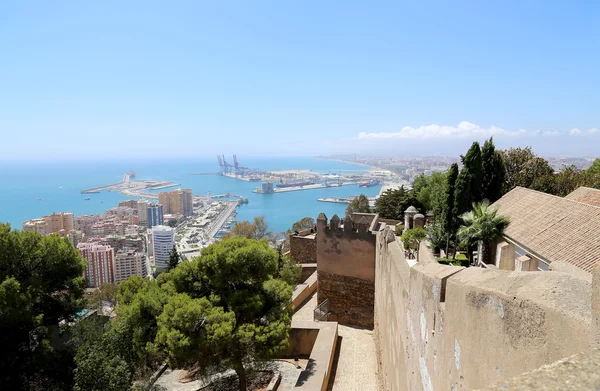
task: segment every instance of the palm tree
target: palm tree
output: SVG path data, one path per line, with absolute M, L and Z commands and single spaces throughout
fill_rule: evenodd
M 501 235 L 509 223 L 509 217 L 496 214 L 498 210 L 489 206 L 489 201 L 485 200 L 480 203 L 473 203 L 473 210 L 460 216 L 464 224 L 459 229 L 457 235 L 460 240 L 466 241 L 469 249 L 475 242 L 481 242 L 481 250 L 478 258 L 484 263 L 488 264 L 490 255 L 489 247 L 491 242 Z

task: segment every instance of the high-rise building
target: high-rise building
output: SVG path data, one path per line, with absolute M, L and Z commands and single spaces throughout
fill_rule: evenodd
M 174 243 L 174 229 L 166 226 L 155 226 L 152 230 L 152 238 L 154 253 L 155 264 L 156 268 L 166 268 L 168 264 L 169 254 L 173 247 Z
M 84 274 L 87 282 L 88 287 L 96 288 L 106 283 L 115 283 L 114 266 L 114 252 L 112 247 L 104 245 L 98 245 L 94 243 L 80 243 L 76 246 L 82 257 L 88 261 Z
M 149 204 L 147 200 L 142 199 L 138 201 L 137 202 L 137 206 L 139 222 L 142 225 L 147 223 L 148 215 L 148 204 Z
M 133 248 L 124 248 L 116 252 L 115 259 L 115 281 L 117 284 L 133 276 L 147 277 L 148 273 L 145 258 L 142 253 L 138 252 Z
M 166 214 L 180 214 L 186 217 L 193 215 L 193 205 L 192 190 L 188 188 L 189 189 L 182 189 L 159 193 L 159 204 L 163 205 L 165 215 Z
M 188 188 L 184 189 L 181 189 L 182 195 L 181 193 L 182 201 L 182 214 L 186 217 L 192 216 L 193 214 L 193 202 L 192 189 Z
M 163 205 L 159 204 L 148 204 L 147 213 L 147 225 L 149 229 L 155 226 L 162 225 L 164 221 Z
M 55 213 L 51 215 L 44 217 L 48 225 L 49 233 L 51 233 L 63 231 L 67 233 L 73 229 L 73 213 L 64 212 L 60 213 Z

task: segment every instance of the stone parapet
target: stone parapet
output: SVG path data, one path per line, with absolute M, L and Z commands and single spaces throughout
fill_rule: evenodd
M 425 246 L 421 246 L 419 263 L 410 268 L 399 240 L 388 240 L 386 231 L 378 234 L 376 262 L 375 295 L 375 330 L 383 388 L 387 390 L 462 390 L 485 387 L 495 382 L 527 372 L 588 348 L 592 342 L 592 308 L 590 300 L 592 289 L 589 279 L 562 272 L 515 272 L 475 268 L 462 268 L 438 264 Z

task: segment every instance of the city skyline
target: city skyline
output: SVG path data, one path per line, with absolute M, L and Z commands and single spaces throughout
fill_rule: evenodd
M 13 3 L 0 5 L 0 32 L 5 38 L 0 46 L 7 60 L 0 65 L 3 93 L 0 99 L 0 128 L 3 134 L 2 161 L 41 161 L 59 158 L 70 160 L 103 158 L 121 158 L 213 156 L 215 150 L 255 156 L 284 155 L 300 156 L 345 153 L 386 154 L 457 155 L 472 142 L 493 136 L 499 148 L 530 145 L 542 155 L 591 155 L 600 138 L 600 123 L 595 109 L 598 105 L 600 27 L 593 22 L 600 6 L 594 1 L 569 2 L 433 3 L 428 6 L 391 2 L 335 5 L 316 2 L 293 4 L 276 2 L 215 4 L 181 3 L 175 6 L 133 2 L 126 3 L 78 4 Z

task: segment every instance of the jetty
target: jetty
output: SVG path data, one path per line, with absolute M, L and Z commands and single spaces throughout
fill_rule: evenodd
M 132 180 L 135 176 L 135 171 L 130 171 L 124 175 L 122 182 L 114 184 L 102 186 L 81 190 L 81 194 L 90 194 L 99 193 L 103 191 L 114 191 L 129 196 L 158 199 L 158 194 L 150 192 L 148 190 L 157 190 L 175 187 L 180 185 L 173 182 L 161 180 Z

